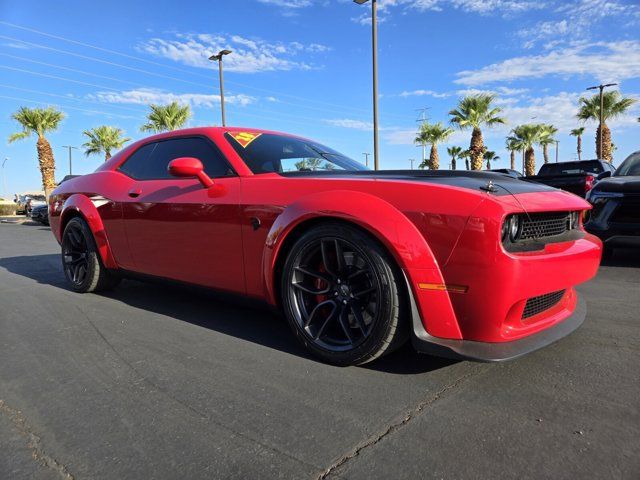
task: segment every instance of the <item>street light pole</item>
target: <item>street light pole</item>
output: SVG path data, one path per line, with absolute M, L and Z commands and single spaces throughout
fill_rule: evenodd
M 213 55 L 209 57 L 209 60 L 214 61 L 218 61 L 219 71 L 220 96 L 221 104 L 221 108 L 222 126 L 226 126 L 225 110 L 224 97 L 224 90 L 223 71 L 222 60 L 223 56 L 233 53 L 229 50 L 224 49 L 220 51 L 217 55 Z
M 368 160 L 370 153 L 363 153 L 363 154 L 365 157 L 365 166 L 368 167 L 369 165 L 369 160 Z
M 63 148 L 67 148 L 68 149 L 69 169 L 69 175 L 72 175 L 72 149 L 77 149 L 77 147 L 68 145 L 67 146 L 63 146 Z
M 378 66 L 377 51 L 378 47 L 377 30 L 377 0 L 371 0 L 372 8 L 372 48 L 373 80 L 373 125 L 374 147 L 374 170 L 379 170 L 379 150 L 378 127 Z M 354 0 L 354 2 L 361 5 L 369 1 L 370 0 Z
M 10 159 L 9 157 L 5 157 L 3 161 L 1 166 L 2 176 L 3 192 L 3 196 L 5 196 L 7 195 L 6 188 L 6 179 L 4 171 L 5 166 L 6 162 Z
M 555 162 L 558 163 L 559 149 L 559 140 L 556 140 L 555 143 L 555 148 L 556 146 L 555 153 Z
M 410 168 L 412 171 L 413 169 L 414 161 L 416 160 L 412 159 L 409 159 L 411 167 Z
M 619 85 L 616 83 L 612 83 L 608 84 L 602 84 L 595 86 L 589 87 L 585 90 L 593 90 L 598 89 L 599 91 L 600 102 L 599 119 L 599 148 L 597 153 L 598 159 L 603 159 L 603 112 L 604 108 L 603 101 L 603 92 L 606 87 L 614 86 Z

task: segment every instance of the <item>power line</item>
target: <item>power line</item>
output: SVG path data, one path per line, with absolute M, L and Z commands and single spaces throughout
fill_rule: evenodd
M 205 78 L 209 78 L 209 76 L 177 67 L 167 65 L 138 57 L 114 50 L 71 39 L 23 26 L 0 20 L 0 24 L 34 33 L 59 40 L 127 58 L 200 77 Z M 235 85 L 254 90 L 303 101 L 304 102 L 330 106 L 365 113 L 370 113 L 367 109 L 342 105 L 308 98 L 254 86 L 234 81 L 226 81 L 227 84 Z M 208 84 L 206 85 L 166 76 L 107 61 L 70 52 L 5 36 L 0 36 L 2 38 L 20 42 L 47 49 L 96 61 L 153 75 L 185 82 L 201 86 L 205 86 L 208 90 L 213 87 Z M 404 119 L 404 115 L 386 113 L 386 117 L 391 116 Z
M 138 117 L 109 113 L 103 111 L 83 109 L 81 108 L 65 105 L 61 105 L 62 108 L 76 110 L 88 113 L 105 115 L 115 117 L 138 120 L 140 118 Z M 0 95 L 0 98 L 38 104 L 45 105 L 51 105 L 51 103 L 44 102 L 28 99 L 10 96 Z
M 105 86 L 81 81 L 53 75 L 36 72 L 30 70 L 22 69 L 16 67 L 12 67 L 4 65 L 0 65 L 0 68 L 11 70 L 34 75 L 75 83 L 99 88 L 113 91 L 120 92 L 120 90 L 113 88 Z

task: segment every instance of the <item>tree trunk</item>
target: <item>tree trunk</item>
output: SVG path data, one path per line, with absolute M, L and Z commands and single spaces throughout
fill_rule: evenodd
M 603 141 L 603 146 L 601 151 L 600 142 L 600 128 L 599 126 L 596 132 L 596 151 L 598 158 L 605 160 L 611 163 L 612 161 L 612 156 L 611 133 L 609 128 L 606 123 L 602 125 Z M 597 154 L 601 152 L 600 156 Z
M 483 162 L 484 147 L 482 133 L 479 128 L 474 128 L 472 134 L 470 146 L 471 168 L 473 170 L 481 170 Z
M 41 173 L 43 189 L 47 198 L 56 186 L 55 181 L 55 165 L 54 156 L 50 144 L 44 136 L 38 136 L 37 149 L 39 166 Z
M 106 151 L 105 154 L 105 162 L 107 162 L 111 157 L 111 153 L 108 151 Z
M 451 168 L 452 170 L 456 170 L 456 157 L 452 157 L 451 162 Z
M 515 170 L 515 150 L 512 150 L 510 153 L 510 166 L 512 170 Z
M 544 162 L 545 164 L 549 163 L 548 148 L 548 144 L 544 143 L 543 146 L 543 152 Z
M 535 176 L 535 155 L 533 147 L 529 147 L 525 153 L 525 167 L 526 173 L 525 171 L 526 176 Z
M 465 159 L 466 170 L 468 170 L 466 171 L 470 170 L 470 166 L 469 161 L 468 159 Z
M 439 158 L 436 144 L 432 144 L 430 152 L 429 163 L 430 169 L 433 170 L 438 170 L 439 168 Z
M 582 146 L 582 142 L 581 135 L 578 135 L 577 138 L 577 152 L 579 162 L 581 160 Z
M 487 170 L 491 170 L 491 160 L 488 159 L 487 162 Z

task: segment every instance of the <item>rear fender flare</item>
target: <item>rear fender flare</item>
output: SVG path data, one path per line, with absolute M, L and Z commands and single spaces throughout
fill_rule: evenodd
M 350 191 L 331 191 L 311 194 L 288 206 L 276 219 L 267 236 L 262 267 L 267 299 L 273 304 L 278 304 L 276 269 L 279 258 L 287 252 L 280 252 L 286 240 L 297 227 L 310 220 L 325 219 L 337 219 L 349 222 L 361 227 L 378 239 L 387 249 L 409 279 L 410 294 L 415 296 L 417 281 L 444 284 L 440 269 L 427 241 L 412 222 L 394 206 L 378 197 L 366 193 Z M 445 305 L 445 309 L 438 309 L 440 316 L 445 315 L 447 319 L 421 319 L 423 326 L 427 329 L 427 322 L 452 324 L 457 325 L 449 297 L 447 292 L 431 292 L 434 296 L 438 296 L 437 303 Z
M 118 267 L 110 247 L 103 223 L 96 206 L 92 199 L 82 194 L 73 194 L 66 199 L 62 207 L 60 215 L 60 241 L 67 223 L 73 216 L 81 216 L 87 223 L 92 232 L 102 262 L 105 267 L 111 269 L 117 269 Z

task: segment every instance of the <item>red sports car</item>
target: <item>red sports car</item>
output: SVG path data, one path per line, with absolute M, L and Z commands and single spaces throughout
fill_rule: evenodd
M 282 309 L 295 335 L 309 351 L 326 361 L 340 365 L 363 364 L 384 355 L 411 338 L 417 351 L 493 362 L 514 358 L 551 343 L 578 328 L 585 316 L 584 304 L 573 287 L 594 277 L 601 257 L 601 241 L 583 230 L 582 214 L 591 207 L 583 199 L 565 192 L 498 173 L 458 171 L 371 171 L 334 150 L 307 139 L 270 131 L 234 128 L 197 128 L 156 135 L 128 146 L 92 173 L 63 182 L 50 197 L 50 220 L 53 233 L 61 245 L 63 268 L 72 288 L 81 293 L 114 287 L 123 276 L 161 277 L 253 297 Z

